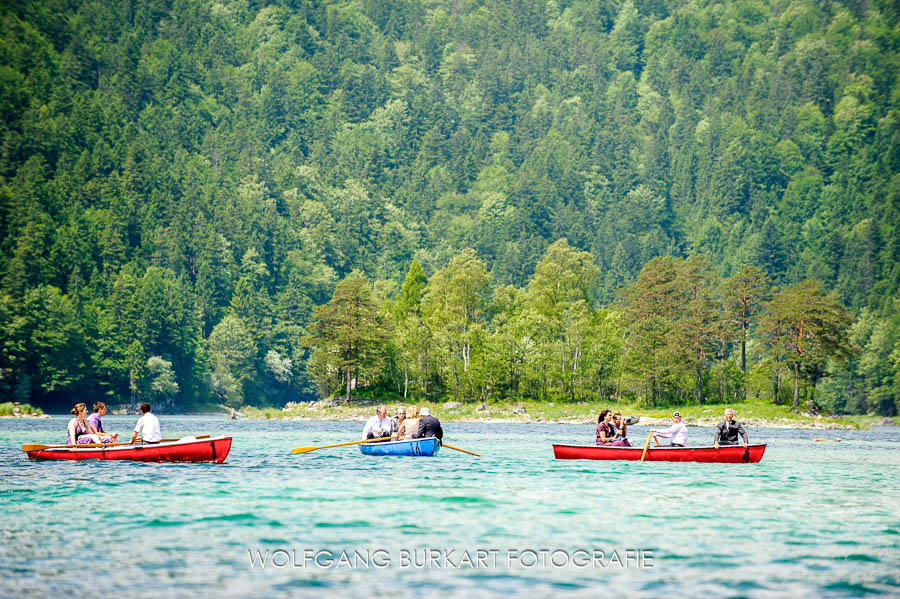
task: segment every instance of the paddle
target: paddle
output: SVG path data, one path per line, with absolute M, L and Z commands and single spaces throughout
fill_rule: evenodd
M 648 450 L 650 440 L 653 434 L 653 433 L 652 429 L 648 434 L 648 436 L 642 453 L 641 460 L 639 461 L 644 461 L 646 455 Z
M 367 439 L 351 442 L 341 443 L 332 445 L 320 446 L 298 447 L 291 450 L 291 454 L 296 454 L 305 453 L 320 449 L 338 447 L 366 443 L 383 441 L 396 438 L 397 434 L 392 436 L 373 439 Z
M 125 442 L 120 443 L 109 443 L 105 444 L 101 443 L 99 444 L 93 443 L 89 444 L 67 445 L 51 445 L 27 444 L 22 446 L 22 450 L 26 452 L 37 451 L 41 451 L 46 449 L 59 448 L 88 448 L 105 447 L 121 445 L 129 445 L 132 443 Z
M 482 457 L 482 455 L 469 451 L 448 445 L 447 444 L 442 442 L 441 445 L 444 447 L 458 451 L 466 453 L 480 457 Z
M 448 445 L 442 441 L 441 442 L 441 447 L 445 447 L 448 449 L 455 449 L 456 451 L 460 451 L 464 453 L 471 453 L 472 455 L 476 455 L 479 457 L 483 457 L 480 453 L 476 453 L 473 451 L 469 451 L 465 449 L 461 449 L 458 447 L 453 447 L 452 445 Z
M 37 451 L 41 451 L 46 449 L 59 448 L 89 448 L 106 447 L 128 445 L 133 445 L 129 442 L 120 442 L 116 443 L 97 444 L 95 443 L 88 444 L 66 445 L 51 445 L 27 444 L 22 446 L 22 450 L 26 452 Z M 175 442 L 180 440 L 180 438 L 167 438 L 160 441 L 163 442 Z M 196 438 L 199 439 L 210 438 L 210 434 L 197 436 Z
M 182 439 L 180 438 L 164 438 L 159 442 L 174 442 L 179 441 Z M 209 436 L 211 435 L 208 434 L 204 435 L 200 435 L 194 437 L 197 439 L 205 439 L 211 437 Z

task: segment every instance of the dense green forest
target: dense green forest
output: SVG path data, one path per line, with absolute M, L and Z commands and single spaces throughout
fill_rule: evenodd
M 412 0 L 378 1 L 0 0 L 0 401 L 27 401 L 50 408 L 101 398 L 113 404 L 149 399 L 172 411 L 208 403 L 276 405 L 366 386 L 370 392 L 482 401 L 521 395 L 559 401 L 615 395 L 654 403 L 759 396 L 817 404 L 835 412 L 897 414 L 900 398 L 900 5 L 892 0 Z

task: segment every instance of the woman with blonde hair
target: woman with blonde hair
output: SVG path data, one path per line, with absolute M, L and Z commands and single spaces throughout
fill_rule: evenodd
M 73 408 L 71 412 L 75 417 L 70 420 L 67 427 L 67 445 L 72 445 L 96 443 L 102 443 L 99 436 L 90 432 L 91 426 L 85 421 L 88 411 L 85 403 L 78 403 Z
M 406 417 L 399 428 L 397 441 L 410 440 L 418 430 L 419 421 L 418 414 L 418 406 L 413 405 L 406 408 Z

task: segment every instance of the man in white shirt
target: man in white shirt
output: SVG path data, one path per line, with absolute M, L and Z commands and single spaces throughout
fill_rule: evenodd
M 657 446 L 660 446 L 658 437 L 670 438 L 670 442 L 662 446 L 682 447 L 686 447 L 688 435 L 686 426 L 682 421 L 680 413 L 676 411 L 672 417 L 674 422 L 669 428 L 661 431 L 653 429 L 652 432 L 657 434 L 652 435 Z
M 155 444 L 160 442 L 162 438 L 160 424 L 158 418 L 152 413 L 150 404 L 146 403 L 142 403 L 140 407 L 142 415 L 137 422 L 130 442 L 134 444 L 140 435 L 143 443 Z
M 369 418 L 366 423 L 363 431 L 364 439 L 369 439 L 387 437 L 391 436 L 392 422 L 386 415 L 386 409 L 383 405 L 376 408 L 376 415 Z

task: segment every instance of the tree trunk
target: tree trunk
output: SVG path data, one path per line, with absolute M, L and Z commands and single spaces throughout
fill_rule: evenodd
M 346 393 L 345 398 L 348 403 L 350 401 L 351 393 L 351 386 L 352 372 L 350 367 L 346 367 Z
M 741 347 L 741 366 L 743 375 L 742 379 L 743 395 L 743 400 L 746 401 L 747 399 L 747 391 L 746 368 L 746 328 L 742 336 Z
M 697 351 L 697 359 L 696 368 L 697 372 L 696 389 L 696 394 L 698 406 L 702 404 L 702 374 L 701 353 L 699 349 Z
M 793 406 L 795 409 L 799 408 L 799 391 L 800 369 L 800 363 L 795 361 L 795 378 L 794 385 Z

